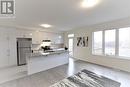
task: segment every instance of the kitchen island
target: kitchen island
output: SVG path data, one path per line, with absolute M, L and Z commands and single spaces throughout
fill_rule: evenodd
M 27 56 L 27 60 L 28 74 L 29 75 L 39 72 L 47 70 L 61 65 L 67 64 L 69 61 L 69 52 L 64 50 L 59 50 L 57 51 L 44 53 L 42 52 L 32 53 Z

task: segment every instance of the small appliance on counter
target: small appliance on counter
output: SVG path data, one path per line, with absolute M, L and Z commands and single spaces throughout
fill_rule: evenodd
M 51 46 L 46 46 L 42 47 L 44 46 L 40 47 L 43 49 L 43 52 L 53 52 L 53 50 L 49 47 Z
M 68 50 L 68 48 L 66 47 L 63 49 Z
M 43 40 L 41 45 L 41 49 L 43 49 L 43 52 L 53 52 L 53 50 L 51 48 L 51 40 Z

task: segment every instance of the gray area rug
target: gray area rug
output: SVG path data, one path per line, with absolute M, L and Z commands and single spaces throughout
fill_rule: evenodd
M 61 81 L 49 87 L 120 87 L 121 84 L 120 83 L 110 79 L 103 76 L 101 76 L 87 70 L 82 70 L 82 71 L 76 74 Z

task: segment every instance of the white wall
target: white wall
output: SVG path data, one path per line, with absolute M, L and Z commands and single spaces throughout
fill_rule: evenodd
M 92 32 L 95 31 L 100 30 L 111 29 L 115 28 L 130 27 L 130 17 L 128 18 L 127 18 L 119 20 L 108 22 L 104 23 L 91 26 L 87 27 L 83 27 L 79 28 L 66 32 L 65 37 L 66 35 L 65 41 L 66 45 L 68 44 L 67 35 L 67 34 L 72 33 L 76 34 L 75 35 L 74 42 L 74 58 L 75 58 L 86 61 L 93 63 L 96 63 L 97 64 L 106 66 L 119 69 L 122 70 L 130 72 L 130 59 L 116 58 L 112 57 L 114 58 L 107 56 L 109 57 L 103 56 L 96 56 L 92 55 Z M 88 36 L 89 38 L 89 46 L 87 47 L 81 48 L 83 47 L 77 47 L 76 44 L 76 37 L 80 37 L 81 36 Z
M 18 28 L 0 27 L 0 68 L 2 68 L 12 66 L 17 65 L 17 57 L 16 42 L 16 38 L 32 38 L 33 42 L 33 44 L 39 44 L 41 43 L 43 39 L 49 39 L 56 43 L 63 43 L 64 34 L 61 32 L 54 33 L 56 32 L 39 31 L 39 32 L 35 30 L 21 29 Z M 62 36 L 62 38 L 59 38 L 59 36 Z

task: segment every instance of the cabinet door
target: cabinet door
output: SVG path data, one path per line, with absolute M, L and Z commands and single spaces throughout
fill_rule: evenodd
M 9 60 L 8 61 L 9 55 L 9 51 L 10 51 L 8 46 L 9 46 L 8 38 L 7 34 L 8 35 L 6 31 L 0 29 L 1 30 L 0 35 L 0 67 L 4 67 L 9 65 L 8 64 Z
M 64 35 L 63 34 L 59 34 L 58 37 L 59 43 L 62 44 L 64 43 Z
M 32 38 L 33 33 L 32 35 L 33 32 L 28 30 L 27 30 L 11 30 L 16 32 L 15 33 L 15 34 L 17 38 Z
M 39 32 L 39 39 L 38 39 L 40 44 L 41 42 L 42 44 L 43 39 L 44 41 L 44 35 L 46 35 L 42 32 Z
M 9 66 L 16 65 L 17 65 L 17 51 L 16 38 L 16 31 L 14 29 L 10 29 L 9 34 L 8 32 L 9 38 L 8 37 L 9 43 L 9 54 L 10 52 L 9 57 Z
M 55 42 L 53 43 L 58 44 L 63 44 L 63 35 L 61 34 L 55 34 L 55 39 L 54 37 Z
M 39 32 L 40 37 L 39 35 L 40 40 L 39 38 L 40 42 L 42 42 L 42 40 L 52 40 L 51 35 L 50 33 L 44 32 Z
M 32 38 L 33 33 L 30 31 L 24 31 L 23 37 L 24 36 L 26 38 Z
M 39 36 L 39 32 L 33 32 L 32 35 L 32 43 L 35 44 L 40 44 Z
M 23 30 L 16 30 L 16 37 L 18 38 L 22 38 L 26 37 Z

